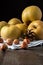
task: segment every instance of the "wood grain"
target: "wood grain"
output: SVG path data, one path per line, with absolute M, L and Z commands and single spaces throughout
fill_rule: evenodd
M 26 50 L 27 49 L 23 50 L 25 49 L 15 50 L 6 50 L 6 52 L 2 53 L 1 51 L 0 54 L 0 65 L 43 65 L 43 47 L 42 47 L 38 46 L 40 47 L 29 48 Z

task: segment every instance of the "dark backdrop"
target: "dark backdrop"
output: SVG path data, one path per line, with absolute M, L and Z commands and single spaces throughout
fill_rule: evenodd
M 19 18 L 20 20 L 21 18 L 21 14 L 24 8 L 31 5 L 36 5 L 40 7 L 43 13 L 43 1 L 42 3 L 43 0 L 11 0 L 13 1 L 9 0 L 1 0 L 0 3 L 0 20 L 4 20 L 7 21 L 12 18 L 15 17 Z M 42 19 L 43 21 L 43 16 Z

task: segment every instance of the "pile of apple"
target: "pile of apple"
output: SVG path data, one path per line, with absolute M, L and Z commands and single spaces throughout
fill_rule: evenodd
M 0 36 L 1 36 L 1 38 L 3 38 L 4 40 L 7 40 L 9 37 L 10 39 L 14 40 L 14 39 L 18 39 L 22 37 L 23 34 L 25 34 L 26 35 L 26 33 L 29 39 L 29 35 L 31 37 L 31 34 L 30 33 L 32 33 L 33 34 L 32 39 L 33 37 L 37 37 L 39 41 L 39 39 L 43 40 L 43 21 L 41 21 L 41 18 L 42 18 L 42 12 L 41 9 L 37 6 L 32 5 L 32 6 L 29 6 L 24 9 L 22 13 L 21 19 L 22 18 L 22 22 L 21 21 L 20 19 L 17 18 L 13 18 L 9 20 L 8 23 L 4 21 L 0 21 Z M 22 23 L 22 22 L 24 22 Z M 30 31 L 30 32 L 29 31 Z M 34 34 L 33 34 L 34 33 Z M 33 40 L 34 40 L 34 39 Z

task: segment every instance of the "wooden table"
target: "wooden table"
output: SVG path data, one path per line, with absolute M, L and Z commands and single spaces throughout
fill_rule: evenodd
M 5 52 L 1 51 L 0 52 L 0 65 L 43 65 L 43 47 L 39 47 L 41 46 L 37 47 L 30 48 L 26 50 L 22 49 L 18 50 L 8 50 L 8 48 Z

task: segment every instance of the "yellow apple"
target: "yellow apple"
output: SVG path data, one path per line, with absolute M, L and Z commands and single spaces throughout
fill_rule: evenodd
M 9 24 L 15 25 L 16 24 L 21 23 L 20 19 L 16 18 L 13 18 L 9 20 L 8 23 Z
M 23 23 L 19 24 L 16 24 L 16 25 L 21 31 L 21 33 L 25 33 L 27 28 L 27 25 Z
M 43 40 L 43 21 L 37 20 L 32 22 L 31 22 L 29 26 L 28 25 L 28 30 L 31 30 L 31 32 L 34 32 L 37 36 L 39 39 Z
M 7 22 L 5 21 L 0 21 L 0 37 L 1 35 L 1 28 L 6 25 L 7 25 Z
M 14 39 L 19 38 L 19 37 L 21 33 L 20 29 L 17 27 L 13 25 L 6 25 L 8 26 L 4 26 L 1 30 L 1 37 L 4 39 L 8 39 L 9 38 L 13 40 Z
M 29 6 L 24 9 L 22 13 L 22 21 L 27 24 L 29 24 L 33 21 L 36 20 L 40 20 L 42 17 L 42 13 L 41 9 L 37 6 L 31 5 L 33 6 Z

